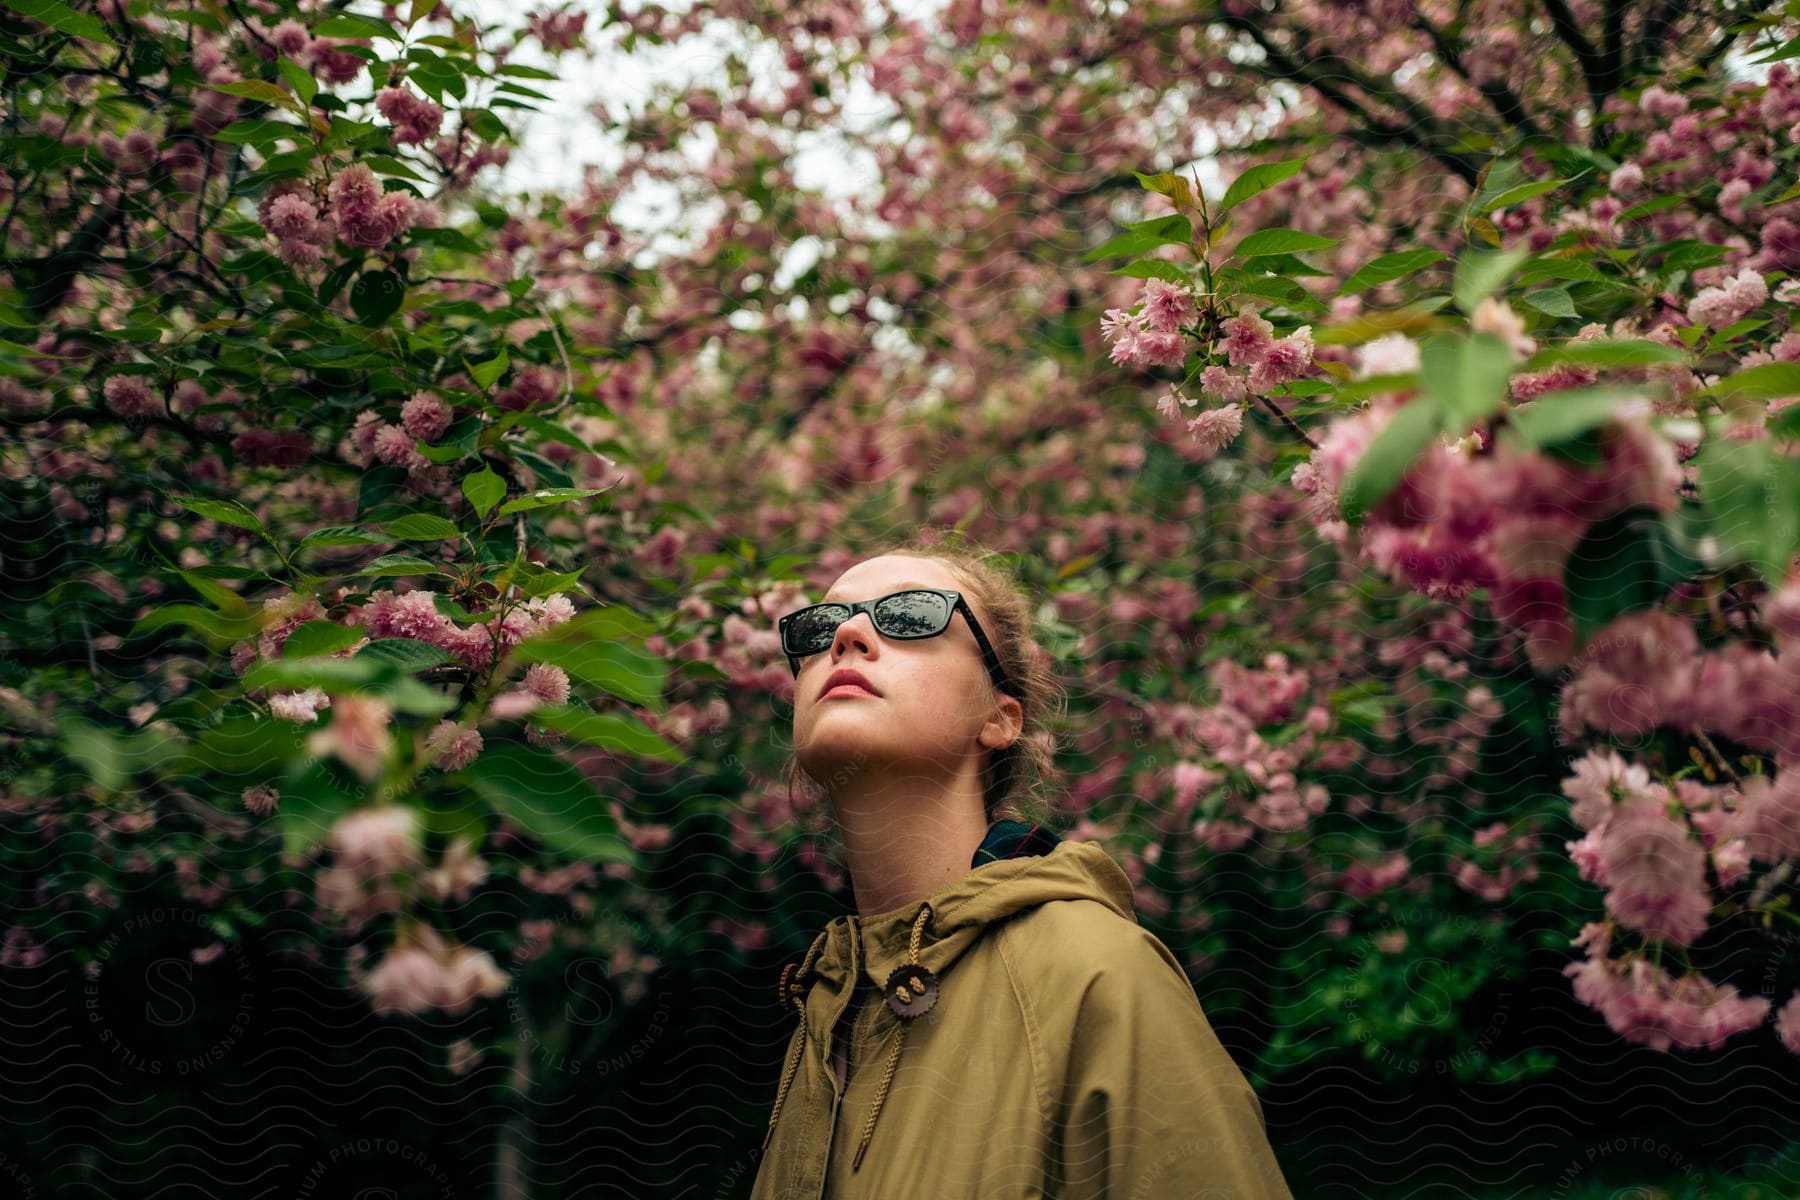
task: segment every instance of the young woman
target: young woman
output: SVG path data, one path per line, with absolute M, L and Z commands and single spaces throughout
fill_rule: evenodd
M 963 554 L 915 541 L 850 566 L 817 604 L 783 616 L 778 624 L 794 675 L 793 764 L 829 798 L 845 848 L 857 911 L 834 919 L 780 978 L 781 1001 L 797 1019 L 763 1146 L 751 1200 L 1051 1199 L 1292 1200 L 1266 1138 L 1260 1102 L 1215 1036 L 1179 963 L 1159 940 L 1137 924 L 1130 881 L 1099 844 L 1061 840 L 1043 823 L 1049 809 L 1034 791 L 1051 759 L 1045 716 L 1061 695 L 1033 638 L 1030 606 L 989 555 Z

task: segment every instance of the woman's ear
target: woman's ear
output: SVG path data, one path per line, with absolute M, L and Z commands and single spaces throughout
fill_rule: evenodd
M 984 725 L 979 735 L 979 741 L 986 748 L 998 751 L 1012 745 L 1022 733 L 1023 713 L 1021 702 L 1010 695 L 1002 694 L 996 714 Z

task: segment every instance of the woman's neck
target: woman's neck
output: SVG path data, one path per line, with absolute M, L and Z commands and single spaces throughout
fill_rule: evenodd
M 979 795 L 940 794 L 923 804 L 916 788 L 908 794 L 842 796 L 833 798 L 859 916 L 866 918 L 906 907 L 956 881 L 966 872 L 989 827 Z

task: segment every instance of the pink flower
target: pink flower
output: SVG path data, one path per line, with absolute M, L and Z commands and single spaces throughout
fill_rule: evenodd
M 1768 297 L 1768 290 L 1763 277 L 1749 267 L 1743 267 L 1738 274 L 1720 286 L 1702 289 L 1688 305 L 1687 317 L 1693 324 L 1714 328 L 1722 328 L 1736 322 L 1761 305 Z
M 316 686 L 302 691 L 280 691 L 269 694 L 269 705 L 273 716 L 297 723 L 309 723 L 316 720 L 318 711 L 330 705 L 330 699 L 324 691 Z
M 308 742 L 309 752 L 321 756 L 335 754 L 365 779 L 372 781 L 378 776 L 392 741 L 388 726 L 392 718 L 392 709 L 388 704 L 372 697 L 351 694 L 337 697 L 332 706 L 334 716 L 331 725 L 310 735 Z
M 440 903 L 464 900 L 487 878 L 489 872 L 485 861 L 474 854 L 474 843 L 468 835 L 459 835 L 448 846 L 439 865 L 419 876 L 420 887 L 430 897 Z
M 1245 399 L 1249 393 L 1248 383 L 1245 376 L 1231 372 L 1224 366 L 1215 364 L 1204 367 L 1199 378 L 1201 389 L 1204 393 L 1222 402 L 1230 402 Z
M 380 183 L 366 164 L 358 162 L 342 168 L 328 186 L 328 195 L 340 237 L 350 245 L 371 249 L 379 248 L 413 224 L 414 199 L 405 192 L 384 193 Z
M 387 87 L 377 93 L 376 107 L 394 126 L 394 141 L 398 144 L 414 144 L 424 142 L 437 135 L 443 119 L 443 109 L 435 103 L 400 87 Z
M 1578 735 L 1586 726 L 1621 737 L 1641 737 L 1660 725 L 1684 725 L 1691 708 L 1698 674 L 1700 647 L 1690 621 L 1666 610 L 1652 609 L 1628 614 L 1611 622 L 1585 645 L 1575 675 L 1564 687 L 1560 719 L 1566 732 Z
M 1609 887 L 1605 907 L 1624 924 L 1648 936 L 1688 945 L 1706 929 L 1712 905 L 1705 878 L 1706 851 L 1689 836 L 1686 829 L 1670 820 L 1659 801 L 1637 797 L 1613 813 L 1601 838 L 1601 858 Z
M 419 392 L 406 402 L 402 410 L 402 422 L 406 430 L 416 438 L 432 443 L 447 430 L 452 420 L 452 413 L 449 405 L 439 396 L 430 392 Z
M 391 804 L 355 810 L 339 818 L 331 829 L 328 839 L 335 856 L 335 865 L 361 879 L 399 872 L 411 872 L 423 865 L 418 838 L 419 827 L 416 813 L 409 807 Z
M 400 467 L 412 472 L 423 472 L 433 465 L 416 448 L 415 435 L 399 424 L 386 423 L 377 428 L 372 444 L 374 456 L 381 462 Z
M 1252 367 L 1259 363 L 1273 342 L 1273 327 L 1255 313 L 1244 313 L 1227 319 L 1220 324 L 1226 336 L 1221 343 L 1230 365 L 1240 367 Z
M 1648 793 L 1651 787 L 1648 771 L 1641 765 L 1626 762 L 1614 751 L 1594 748 L 1573 764 L 1574 774 L 1562 781 L 1561 791 L 1575 802 L 1569 815 L 1578 824 L 1590 831 L 1609 819 L 1615 798 L 1627 798 Z
M 1195 298 L 1189 288 L 1159 279 L 1148 279 L 1145 284 L 1140 315 L 1144 327 L 1149 330 L 1170 333 L 1179 331 L 1180 326 L 1193 323 L 1197 312 Z
M 1122 337 L 1128 337 L 1135 334 L 1140 326 L 1138 318 L 1126 310 L 1114 307 L 1105 310 L 1101 322 L 1102 337 L 1110 342 Z
M 1628 197 L 1643 189 L 1645 178 L 1642 167 L 1637 163 L 1627 161 L 1612 172 L 1609 178 L 1609 188 L 1615 196 Z
M 1783 1005 L 1777 1014 L 1775 1025 L 1776 1032 L 1783 1045 L 1793 1053 L 1800 1054 L 1800 992 L 1796 992 Z
M 1419 370 L 1421 363 L 1419 346 L 1413 340 L 1401 333 L 1392 333 L 1372 340 L 1361 347 L 1357 374 L 1358 378 L 1397 374 L 1410 374 Z
M 274 812 L 278 804 L 279 792 L 273 787 L 266 785 L 256 785 L 245 789 L 242 795 L 242 803 L 247 810 L 258 816 L 267 816 Z
M 459 732 L 456 721 L 443 719 L 426 739 L 426 750 L 435 757 L 435 765 L 446 772 L 458 771 L 473 762 L 483 748 L 484 740 L 478 730 L 471 728 Z
M 1252 392 L 1264 393 L 1303 374 L 1313 360 L 1314 348 L 1310 326 L 1302 326 L 1284 338 L 1270 342 L 1265 348 L 1260 359 L 1254 365 L 1249 376 L 1248 385 Z
M 105 380 L 102 390 L 109 407 L 119 416 L 129 419 L 154 415 L 160 406 L 145 377 L 137 375 L 114 375 Z
M 1675 979 L 1641 956 L 1622 962 L 1609 960 L 1610 938 L 1603 924 L 1589 922 L 1572 942 L 1588 946 L 1588 959 L 1564 967 L 1564 974 L 1573 978 L 1576 997 L 1599 1011 L 1609 1025 L 1625 1039 L 1667 1052 L 1671 1047 L 1716 1049 L 1731 1035 L 1755 1028 L 1766 1017 L 1771 1002 L 1764 997 L 1744 997 L 1732 986 L 1715 984 L 1697 971 Z
M 550 664 L 538 663 L 529 667 L 523 679 L 521 686 L 547 704 L 558 705 L 567 703 L 570 695 L 570 680 L 562 668 Z
M 1241 432 L 1243 425 L 1242 409 L 1236 403 L 1202 412 L 1188 422 L 1188 429 L 1195 442 L 1208 455 L 1216 453 L 1232 442 Z
M 1800 783 L 1793 777 L 1800 776 L 1800 767 L 1782 771 L 1772 779 L 1767 775 L 1751 775 L 1743 781 L 1737 812 L 1730 823 L 1727 836 L 1741 838 L 1750 857 L 1767 862 L 1777 862 L 1800 854 Z

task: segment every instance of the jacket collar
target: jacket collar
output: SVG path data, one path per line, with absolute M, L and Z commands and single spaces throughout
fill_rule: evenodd
M 924 968 L 935 1005 L 943 974 L 991 925 L 1025 910 L 1056 900 L 1087 899 L 1101 902 L 1135 924 L 1134 894 L 1129 879 L 1100 844 L 1062 841 L 1043 827 L 1005 820 L 993 822 L 972 860 L 971 869 L 949 885 L 907 906 L 863 918 L 851 913 L 834 919 L 817 937 L 800 962 L 786 965 L 778 985 L 783 1006 L 793 1009 L 800 1021 L 801 1037 L 785 1069 L 763 1145 L 766 1149 L 806 1043 L 814 1037 L 828 1060 L 833 1024 L 849 1005 L 858 980 L 867 980 L 901 1019 L 909 997 L 903 982 L 917 970 L 900 974 L 901 967 Z M 862 1134 L 852 1169 L 861 1163 L 898 1057 L 908 1019 L 903 1021 Z M 888 985 L 902 981 L 898 996 Z

